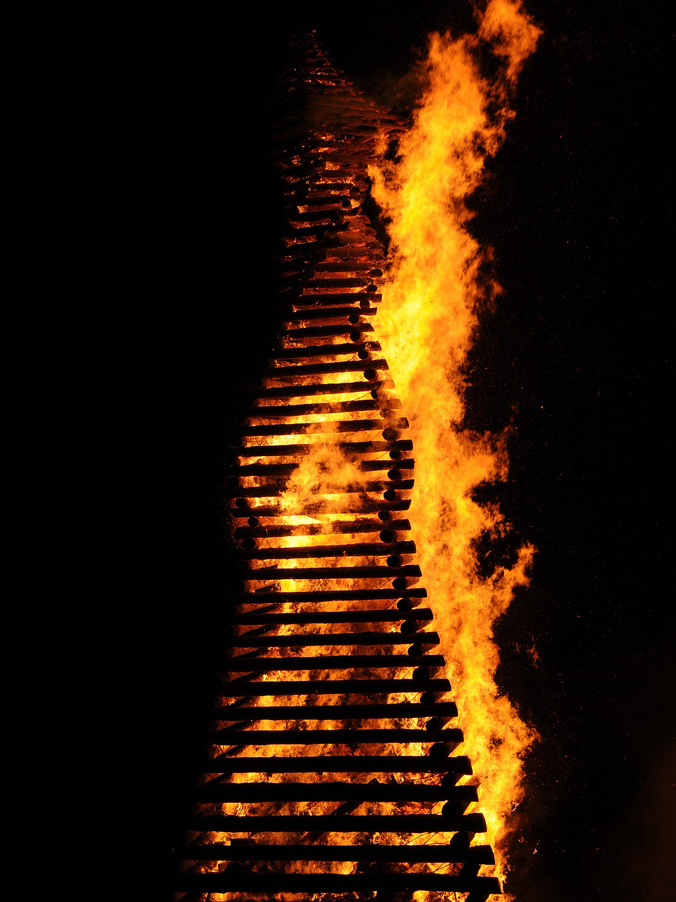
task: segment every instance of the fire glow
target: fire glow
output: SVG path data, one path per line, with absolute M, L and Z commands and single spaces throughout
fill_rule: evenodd
M 463 369 L 475 325 L 481 251 L 465 229 L 469 214 L 463 201 L 481 179 L 483 159 L 498 148 L 509 112 L 506 93 L 539 33 L 513 2 L 492 0 L 473 39 L 431 36 L 425 90 L 410 130 L 360 95 L 330 64 L 311 37 L 298 44 L 306 65 L 288 73 L 289 95 L 303 97 L 303 128 L 295 114 L 286 117 L 278 162 L 287 205 L 287 228 L 280 257 L 280 292 L 285 310 L 280 335 L 244 422 L 230 480 L 234 534 L 243 555 L 243 590 L 233 607 L 229 670 L 214 712 L 209 755 L 186 846 L 179 899 L 241 902 L 345 899 L 481 902 L 500 890 L 509 813 L 519 800 L 520 760 L 534 737 L 493 683 L 498 653 L 491 640 L 493 621 L 508 607 L 514 587 L 525 580 L 532 549 L 522 548 L 516 567 L 479 578 L 474 545 L 481 534 L 507 529 L 499 511 L 473 502 L 473 488 L 507 473 L 504 441 L 463 433 Z M 367 165 L 376 199 L 391 221 L 392 259 L 387 261 L 363 206 L 369 187 Z M 478 75 L 472 53 L 483 40 L 504 60 L 500 82 L 488 85 Z M 386 164 L 381 151 L 397 140 L 399 163 Z

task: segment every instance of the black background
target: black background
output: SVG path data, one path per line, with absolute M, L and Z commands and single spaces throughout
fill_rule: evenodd
M 428 30 L 472 29 L 466 4 L 372 2 L 208 10 L 168 5 L 156 13 L 93 13 L 28 23 L 32 38 L 27 119 L 41 121 L 39 141 L 19 139 L 32 169 L 27 244 L 41 247 L 26 273 L 29 350 L 16 366 L 16 383 L 26 390 L 19 433 L 26 470 L 26 496 L 16 528 L 28 558 L 18 603 L 37 590 L 48 665 L 39 685 L 54 703 L 50 750 L 58 753 L 50 782 L 60 817 L 72 818 L 81 844 L 60 859 L 60 877 L 96 899 L 165 899 L 219 663 L 222 602 L 232 576 L 220 486 L 228 426 L 244 382 L 275 328 L 269 275 L 279 215 L 273 177 L 266 162 L 265 111 L 292 32 L 313 27 L 352 80 L 388 99 L 422 50 Z M 513 887 L 519 902 L 667 900 L 674 843 L 674 659 L 671 392 L 671 165 L 667 154 L 667 24 L 637 5 L 615 1 L 602 9 L 532 0 L 527 6 L 545 33 L 522 74 L 506 144 L 491 163 L 488 183 L 475 199 L 474 234 L 495 248 L 496 274 L 505 290 L 492 314 L 485 314 L 470 369 L 468 426 L 495 429 L 511 424 L 511 478 L 499 494 L 517 535 L 538 548 L 530 589 L 520 593 L 496 630 L 503 652 L 499 681 L 543 738 L 527 764 L 527 791 Z

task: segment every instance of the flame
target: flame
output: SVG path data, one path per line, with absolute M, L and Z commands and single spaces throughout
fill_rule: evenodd
M 471 214 L 466 200 L 482 181 L 487 157 L 495 153 L 504 139 L 506 122 L 513 116 L 509 98 L 524 60 L 534 51 L 540 32 L 515 0 L 491 0 L 478 18 L 478 34 L 454 39 L 449 35 L 431 34 L 423 74 L 425 87 L 410 128 L 399 140 L 396 163 L 385 160 L 387 135 L 383 135 L 381 164 L 370 168 L 374 196 L 386 215 L 394 255 L 389 280 L 383 287 L 383 304 L 378 315 L 378 332 L 402 402 L 409 416 L 418 476 L 409 515 L 418 546 L 418 553 L 453 684 L 468 752 L 481 782 L 480 801 L 499 860 L 498 875 L 505 876 L 510 814 L 523 796 L 520 781 L 523 756 L 536 737 L 494 683 L 499 653 L 492 639 L 494 622 L 509 606 L 515 587 L 525 583 L 534 551 L 530 546 L 521 547 L 514 567 L 500 567 L 487 579 L 477 569 L 476 543 L 483 534 L 496 535 L 509 528 L 497 507 L 479 506 L 472 496 L 476 485 L 504 479 L 507 474 L 506 436 L 478 435 L 463 429 L 465 376 L 463 370 L 477 325 L 477 305 L 484 294 L 477 276 L 487 253 L 467 230 Z M 491 82 L 481 74 L 476 55 L 488 45 L 502 64 Z

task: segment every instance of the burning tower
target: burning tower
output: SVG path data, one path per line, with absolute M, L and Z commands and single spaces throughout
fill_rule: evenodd
M 311 35 L 298 39 L 284 81 L 276 160 L 287 206 L 279 275 L 282 325 L 234 447 L 229 489 L 234 536 L 242 554 L 242 594 L 234 600 L 227 671 L 214 714 L 209 751 L 183 856 L 176 899 L 239 902 L 315 900 L 485 900 L 502 889 L 489 867 L 495 863 L 493 849 L 482 840 L 487 828 L 450 685 L 427 597 L 408 513 L 414 481 L 414 449 L 377 332 L 377 315 L 388 263 L 368 213 L 369 170 L 384 142 L 397 139 L 402 123 L 363 97 L 332 65 Z

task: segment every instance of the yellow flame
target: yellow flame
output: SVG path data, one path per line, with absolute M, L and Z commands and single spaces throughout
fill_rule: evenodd
M 399 141 L 397 163 L 384 161 L 370 170 L 374 196 L 386 214 L 394 254 L 389 282 L 383 286 L 383 303 L 378 316 L 378 333 L 410 423 L 418 476 L 409 515 L 425 580 L 453 682 L 469 756 L 481 781 L 480 806 L 488 821 L 489 839 L 497 848 L 499 876 L 504 876 L 509 816 L 523 795 L 519 784 L 523 756 L 535 737 L 506 697 L 499 695 L 494 679 L 499 653 L 492 640 L 494 620 L 508 608 L 515 587 L 526 582 L 533 548 L 523 547 L 514 568 L 500 568 L 486 580 L 478 573 L 475 546 L 481 534 L 507 529 L 499 510 L 478 505 L 472 498 L 473 489 L 482 482 L 504 479 L 508 467 L 503 437 L 480 436 L 461 429 L 465 409 L 463 369 L 477 324 L 476 306 L 482 294 L 477 273 L 485 254 L 467 228 L 470 213 L 465 199 L 482 181 L 487 156 L 495 153 L 503 140 L 505 122 L 513 115 L 508 96 L 524 60 L 535 48 L 540 31 L 522 10 L 519 0 L 491 0 L 479 18 L 478 36 L 431 35 L 424 70 L 425 88 L 410 128 Z M 490 82 L 481 75 L 475 55 L 487 41 L 502 63 L 498 76 Z

